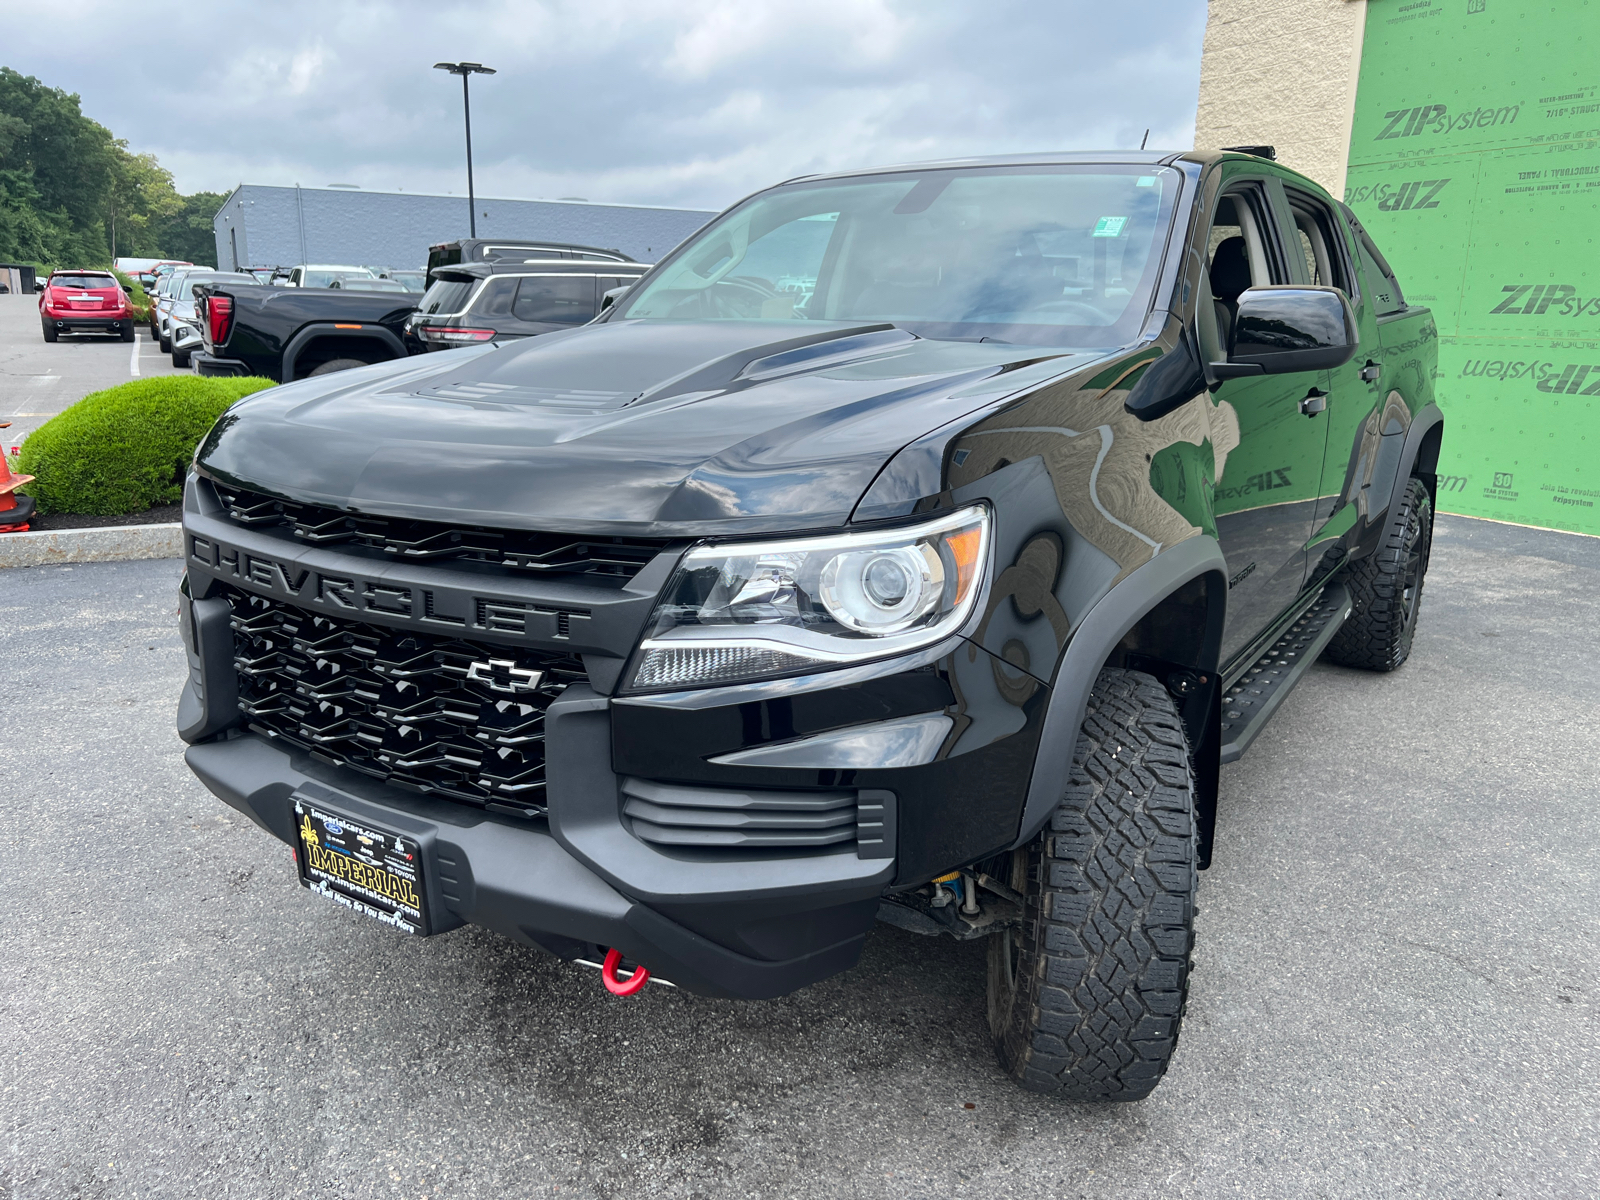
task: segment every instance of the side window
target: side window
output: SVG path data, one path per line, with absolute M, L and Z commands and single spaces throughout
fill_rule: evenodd
M 294 286 L 298 286 L 301 280 L 302 272 L 298 267 L 290 272 L 289 285 Z
M 1362 273 L 1367 281 L 1368 291 L 1374 302 L 1374 312 L 1379 317 L 1401 311 L 1406 307 L 1406 302 L 1388 264 L 1363 227 L 1353 223 L 1352 228 L 1355 237 Z
M 1207 353 L 1219 359 L 1231 345 L 1232 326 L 1239 296 L 1251 286 L 1293 282 L 1278 249 L 1265 198 L 1258 189 L 1246 187 L 1223 195 L 1218 202 L 1206 243 L 1206 262 L 1211 296 L 1209 302 L 1203 297 L 1200 311 L 1201 341 Z
M 585 323 L 595 315 L 595 277 L 586 275 L 561 275 L 557 276 L 530 276 L 522 279 L 516 297 L 514 315 L 519 321 L 573 325 Z
M 512 313 L 513 301 L 517 291 L 518 278 L 513 277 L 498 277 L 490 279 L 472 306 L 472 314 L 486 318 L 509 317 Z
M 1314 285 L 1339 287 L 1354 300 L 1359 294 L 1353 287 L 1338 224 L 1328 206 L 1310 193 L 1291 188 L 1284 188 L 1295 224 L 1296 238 L 1305 263 L 1307 281 Z

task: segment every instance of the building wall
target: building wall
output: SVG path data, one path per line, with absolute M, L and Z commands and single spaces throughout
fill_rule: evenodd
M 1374 0 L 1368 14 L 1345 197 L 1397 270 L 1408 301 L 1432 308 L 1440 337 L 1437 394 L 1446 418 L 1439 499 L 1442 510 L 1600 536 L 1600 245 L 1600 73 L 1593 58 L 1600 45 L 1600 0 Z
M 1203 54 L 1195 142 L 1197 147 L 1212 149 L 1230 145 L 1265 144 L 1276 146 L 1279 161 L 1313 178 L 1337 196 L 1343 191 L 1367 0 L 1210 0 Z
M 423 266 L 431 244 L 468 236 L 469 226 L 466 197 L 328 189 L 241 185 L 226 201 L 213 222 L 220 267 L 231 270 L 236 242 L 241 266 L 285 266 L 305 262 L 345 263 L 400 268 Z M 477 230 L 479 237 L 538 238 L 618 249 L 639 261 L 654 261 L 716 214 L 705 211 L 656 207 L 477 198 Z

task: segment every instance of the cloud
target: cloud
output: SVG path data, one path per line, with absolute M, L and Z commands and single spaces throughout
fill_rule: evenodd
M 1059 0 L 1049 5 L 1030 0 L 783 0 L 489 0 L 485 3 L 355 0 L 335 5 L 283 0 L 270 5 L 220 0 L 199 7 L 158 1 L 133 8 L 86 0 L 69 29 L 32 0 L 0 0 L 5 64 L 82 96 L 85 111 L 172 169 L 183 190 L 226 190 L 239 181 L 464 191 L 460 82 L 431 68 L 439 59 L 478 59 L 499 72 L 472 80 L 475 174 L 484 195 L 554 197 L 720 208 L 762 185 L 803 173 L 940 157 L 1038 150 L 1134 147 L 1148 126 L 1154 147 L 1186 148 L 1191 142 L 1205 8 L 1203 0 Z

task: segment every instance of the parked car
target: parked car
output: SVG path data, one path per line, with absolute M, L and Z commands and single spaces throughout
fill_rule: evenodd
M 235 405 L 201 445 L 185 494 L 187 569 L 179 609 L 190 665 L 177 720 L 191 769 L 212 792 L 291 847 L 303 886 L 410 935 L 478 925 L 572 961 L 600 962 L 608 991 L 635 992 L 653 975 L 704 996 L 775 997 L 854 966 L 875 918 L 916 933 L 985 942 L 988 1019 L 1002 1068 L 1023 1086 L 1074 1101 L 1140 1100 L 1172 1060 L 1190 981 L 1197 878 L 1211 858 L 1222 764 L 1243 755 L 1313 661 L 1391 672 L 1411 655 L 1429 553 L 1443 417 L 1433 400 L 1437 332 L 1348 207 L 1263 154 L 1117 152 L 967 160 L 798 179 L 752 195 L 690 237 L 591 325 L 261 392 Z M 1327 763 L 1363 755 L 1360 730 L 1411 717 L 1409 693 L 1348 675 L 1324 723 Z
M 213 273 L 213 268 L 187 266 L 174 268 L 158 284 L 157 292 L 151 305 L 152 332 L 162 352 L 170 354 L 173 348 L 172 343 L 171 314 L 185 280 L 190 273 Z
M 290 268 L 284 286 L 316 288 L 326 287 L 336 279 L 351 278 L 375 278 L 375 273 L 365 267 L 354 265 L 320 264 L 302 264 Z
M 404 338 L 405 321 L 415 309 L 415 295 L 407 292 L 288 287 L 217 281 L 202 283 L 197 291 L 198 316 L 203 348 L 193 355 L 196 372 L 206 376 L 258 375 L 284 382 L 408 356 L 409 351 Z
M 585 262 L 568 259 L 481 263 L 440 269 L 407 327 L 415 349 L 440 350 L 466 344 L 531 336 L 587 323 L 601 311 L 601 296 L 616 288 L 630 286 L 650 268 L 646 264 Z
M 167 334 L 173 366 L 183 368 L 190 366 L 193 353 L 201 348 L 203 340 L 196 305 L 195 290 L 197 286 L 237 282 L 253 282 L 253 277 L 245 273 L 198 270 L 186 271 L 175 286 L 167 314 Z
M 510 259 L 514 260 L 533 259 L 543 260 L 576 258 L 585 261 L 616 262 L 633 262 L 630 257 L 617 250 L 556 242 L 508 239 L 468 238 L 429 246 L 427 277 L 430 283 L 440 267 Z
M 98 333 L 120 336 L 123 341 L 133 341 L 135 337 L 134 322 L 127 295 L 113 275 L 101 270 L 61 270 L 50 273 L 38 301 L 43 337 L 46 342 L 57 342 L 59 334 Z
M 394 280 L 379 278 L 342 278 L 331 281 L 328 285 L 331 289 L 344 290 L 414 294 L 404 283 Z
M 380 273 L 381 277 L 402 283 L 408 290 L 418 293 L 425 292 L 427 285 L 427 274 L 425 270 L 388 270 Z

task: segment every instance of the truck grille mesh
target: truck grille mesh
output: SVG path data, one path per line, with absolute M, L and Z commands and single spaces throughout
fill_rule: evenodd
M 580 659 L 384 628 L 309 612 L 264 596 L 224 588 L 231 605 L 241 709 L 252 731 L 304 749 L 329 764 L 352 768 L 388 783 L 531 818 L 545 814 L 543 723 L 548 704 L 570 683 L 586 679 Z
M 308 544 L 320 546 L 339 544 L 364 546 L 406 562 L 434 562 L 463 558 L 532 572 L 582 575 L 630 579 L 669 543 L 651 539 L 587 538 L 567 534 L 486 528 L 362 514 L 286 500 L 218 483 L 214 487 L 231 521 L 254 528 L 284 527 Z

